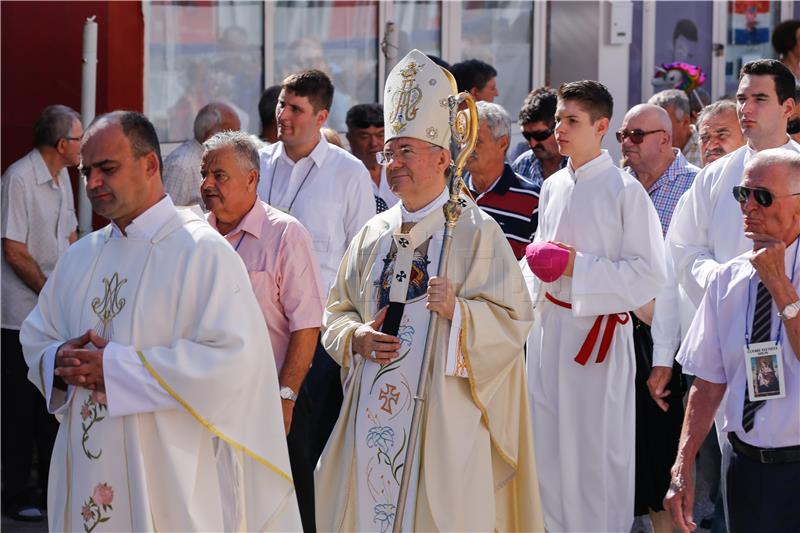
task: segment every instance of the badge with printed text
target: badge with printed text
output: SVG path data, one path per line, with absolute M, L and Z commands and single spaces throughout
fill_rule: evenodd
M 748 392 L 750 401 L 759 401 L 776 399 L 785 397 L 785 380 L 780 347 L 773 341 L 754 343 L 744 347 Z

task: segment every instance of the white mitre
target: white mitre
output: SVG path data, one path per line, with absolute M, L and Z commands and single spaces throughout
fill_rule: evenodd
M 456 94 L 453 81 L 451 85 L 449 73 L 416 48 L 398 62 L 389 74 L 385 84 L 384 101 L 385 143 L 395 138 L 409 137 L 425 141 L 449 150 L 450 134 L 448 97 Z

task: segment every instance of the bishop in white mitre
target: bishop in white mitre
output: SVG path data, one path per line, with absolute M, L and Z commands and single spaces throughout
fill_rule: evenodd
M 411 482 L 401 528 L 405 531 L 535 531 L 543 530 L 525 385 L 523 343 L 532 322 L 521 275 L 500 227 L 465 195 L 457 198 L 461 213 L 454 230 L 452 248 L 446 266 L 446 279 L 436 276 L 439 267 L 445 220 L 442 208 L 449 199 L 445 176 L 450 160 L 450 129 L 448 99 L 455 91 L 447 72 L 416 49 L 400 61 L 387 78 L 385 100 L 386 142 L 384 156 L 389 184 L 401 202 L 370 220 L 348 247 L 329 297 L 324 318 L 322 343 L 342 368 L 345 392 L 340 417 L 323 453 L 316 481 L 317 526 L 324 531 L 390 531 L 396 521 L 399 485 L 406 468 Z M 433 339 L 433 360 L 414 464 L 405 465 L 413 406 L 430 320 L 438 320 L 438 330 Z M 389 305 L 402 310 L 396 334 L 380 333 Z
M 21 337 L 31 381 L 40 388 L 50 410 L 61 422 L 52 458 L 48 494 L 48 514 L 50 531 L 299 531 L 300 520 L 292 482 L 279 402 L 276 370 L 265 325 L 242 262 L 228 243 L 202 219 L 189 211 L 178 211 L 162 190 L 156 130 L 142 114 L 117 112 L 98 118 L 87 131 L 82 146 L 82 169 L 94 210 L 114 222 L 80 240 L 61 259 L 43 289 L 37 306 L 22 326 Z

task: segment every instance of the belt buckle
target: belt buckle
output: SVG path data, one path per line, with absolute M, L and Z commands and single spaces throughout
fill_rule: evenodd
M 771 454 L 768 453 L 772 450 L 759 449 L 760 460 L 762 464 L 771 464 L 775 461 Z

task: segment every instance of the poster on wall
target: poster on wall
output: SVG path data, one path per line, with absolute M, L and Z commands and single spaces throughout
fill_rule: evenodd
M 754 45 L 768 43 L 770 38 L 770 1 L 734 1 L 730 3 L 731 27 L 730 43 L 741 45 Z
M 656 3 L 656 30 L 655 63 L 656 67 L 669 63 L 680 62 L 698 66 L 705 73 L 706 80 L 702 89 L 709 92 L 711 87 L 712 37 L 711 32 L 713 16 L 713 2 L 695 2 L 665 1 Z M 653 87 L 657 91 L 662 89 L 657 80 Z

